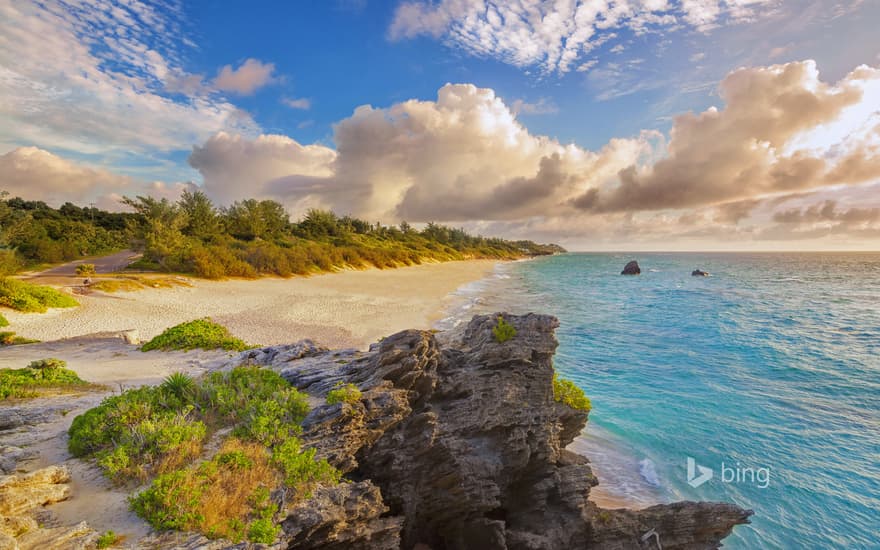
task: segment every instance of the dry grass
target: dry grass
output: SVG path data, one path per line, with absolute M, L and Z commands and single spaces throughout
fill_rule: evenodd
M 191 286 L 185 279 L 177 277 L 157 276 L 118 275 L 114 276 L 104 277 L 92 283 L 89 288 L 103 292 L 109 293 L 138 291 L 150 288 L 170 288 L 178 286 Z

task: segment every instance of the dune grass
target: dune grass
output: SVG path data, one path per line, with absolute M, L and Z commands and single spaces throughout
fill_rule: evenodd
M 50 287 L 38 285 L 7 277 L 0 279 L 0 306 L 8 307 L 17 311 L 43 313 L 49 308 L 61 308 L 76 307 L 79 303 L 70 296 Z
M 338 483 L 342 475 L 325 460 L 316 460 L 314 449 L 303 449 L 297 437 L 308 409 L 307 398 L 273 371 L 252 367 L 239 367 L 227 372 L 216 372 L 197 380 L 180 373 L 169 377 L 159 386 L 132 389 L 106 399 L 97 407 L 75 418 L 69 431 L 69 450 L 74 456 L 94 459 L 107 476 L 119 483 L 151 481 L 147 488 L 129 498 L 133 510 L 155 528 L 197 531 L 209 537 L 272 543 L 280 531 L 275 518 L 279 508 L 268 496 L 281 490 L 287 503 L 308 497 L 317 485 Z M 214 455 L 201 460 L 206 445 L 220 429 L 225 435 Z
M 39 342 L 39 340 L 30 339 L 19 336 L 17 336 L 15 332 L 9 331 L 2 331 L 0 334 L 0 347 L 5 346 L 28 344 L 35 343 Z
M 253 347 L 232 335 L 226 328 L 212 321 L 208 317 L 183 323 L 170 328 L 143 345 L 140 349 L 145 352 L 155 350 L 169 351 L 174 350 L 182 350 L 203 349 L 207 350 L 220 349 L 231 351 L 243 351 Z
M 45 359 L 31 362 L 26 368 L 14 369 L 0 369 L 0 399 L 17 398 L 30 398 L 48 394 L 73 392 L 88 389 L 94 386 L 80 378 L 74 371 L 67 369 L 64 361 L 57 359 Z

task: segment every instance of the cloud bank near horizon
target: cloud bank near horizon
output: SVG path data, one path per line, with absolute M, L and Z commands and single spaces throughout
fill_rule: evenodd
M 280 200 L 296 215 L 311 207 L 323 207 L 373 220 L 458 223 L 488 233 L 574 242 L 585 235 L 599 242 L 661 242 L 674 237 L 684 242 L 724 238 L 752 241 L 835 238 L 873 240 L 880 238 L 880 222 L 874 209 L 880 207 L 880 110 L 880 70 L 862 65 L 836 83 L 823 82 L 812 60 L 781 65 L 737 69 L 718 85 L 723 105 L 676 117 L 668 137 L 651 130 L 629 138 L 612 139 L 596 152 L 528 131 L 517 119 L 516 106 L 506 104 L 493 90 L 466 84 L 446 84 L 434 100 L 408 100 L 383 108 L 363 105 L 335 126 L 335 149 L 319 144 L 302 144 L 290 137 L 278 135 L 249 136 L 221 130 L 194 147 L 188 163 L 202 174 L 204 189 L 220 204 L 254 196 Z M 151 184 L 93 170 L 51 155 L 30 152 L 27 164 L 20 149 L 0 157 L 0 175 L 23 193 L 52 197 L 149 192 Z M 171 195 L 185 184 L 171 184 L 160 191 Z M 28 190 L 29 177 L 43 184 Z

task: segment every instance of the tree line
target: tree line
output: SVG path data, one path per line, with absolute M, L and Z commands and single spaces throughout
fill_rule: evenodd
M 300 220 L 293 222 L 282 204 L 275 201 L 250 199 L 236 202 L 220 209 L 201 190 L 185 191 L 178 201 L 139 196 L 122 200 L 133 211 L 118 213 L 67 203 L 56 209 L 43 202 L 3 197 L 0 201 L 0 271 L 6 274 L 37 265 L 73 260 L 85 256 L 109 253 L 130 247 L 144 252 L 137 267 L 150 270 L 186 273 L 208 278 L 300 275 L 346 267 L 370 267 L 387 268 L 436 261 L 478 258 L 509 259 L 562 252 L 559 246 L 470 235 L 462 229 L 429 222 L 420 230 L 403 221 L 397 226 L 370 222 L 349 216 L 339 216 L 327 210 L 312 209 Z

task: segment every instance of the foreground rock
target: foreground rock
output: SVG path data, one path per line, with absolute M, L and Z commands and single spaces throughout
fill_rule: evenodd
M 627 263 L 624 268 L 621 272 L 621 275 L 639 275 L 641 272 L 638 262 L 634 260 Z
M 516 337 L 500 345 L 491 333 L 498 315 L 475 317 L 463 331 L 438 337 L 427 331 L 405 331 L 386 338 L 366 353 L 325 351 L 309 343 L 246 352 L 240 359 L 274 368 L 295 386 L 322 397 L 339 382 L 357 384 L 363 392 L 359 403 L 317 406 L 304 421 L 303 441 L 357 482 L 318 491 L 311 500 L 287 511 L 283 538 L 290 548 L 411 548 L 422 543 L 431 548 L 528 549 L 592 548 L 604 549 L 653 548 L 692 550 L 715 549 L 736 525 L 747 523 L 751 512 L 729 504 L 684 502 L 638 510 L 602 510 L 588 500 L 590 488 L 598 483 L 586 459 L 564 449 L 586 425 L 587 414 L 553 401 L 551 360 L 557 345 L 554 332 L 559 322 L 550 315 L 503 316 L 517 329 Z
M 44 506 L 68 499 L 71 493 L 69 485 L 70 473 L 65 467 L 51 466 L 25 474 L 0 477 L 0 549 L 46 549 L 85 548 L 94 544 L 99 535 L 84 522 L 72 527 L 45 528 L 35 517 Z

